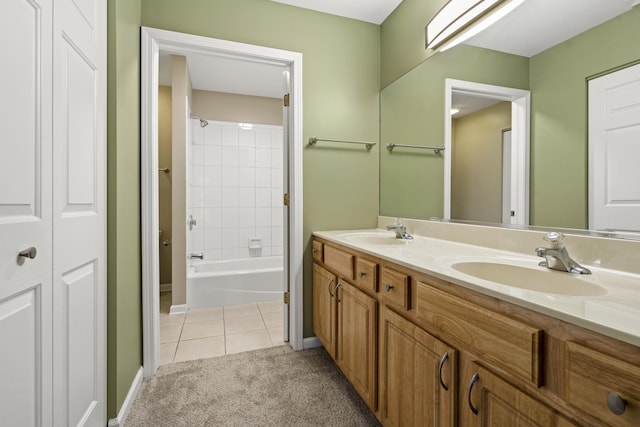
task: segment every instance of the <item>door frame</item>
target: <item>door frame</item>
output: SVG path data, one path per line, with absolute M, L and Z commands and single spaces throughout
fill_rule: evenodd
M 444 138 L 444 208 L 443 217 L 449 220 L 451 216 L 451 182 L 452 160 L 452 121 L 451 117 L 452 97 L 453 92 L 511 102 L 512 155 L 511 170 L 516 175 L 512 178 L 511 197 L 511 210 L 515 211 L 515 216 L 511 217 L 511 224 L 529 225 L 529 181 L 530 163 L 529 159 L 530 145 L 530 91 L 525 90 L 446 78 L 445 83 L 445 100 L 444 111 L 445 115 Z
M 511 138 L 512 132 L 511 128 L 506 128 L 501 130 L 502 154 L 502 175 L 502 223 L 507 224 L 511 223 L 511 189 L 513 182 L 513 178 L 511 172 L 512 163 L 511 146 Z M 509 162 L 505 160 L 509 158 Z
M 159 365 L 159 293 L 158 178 L 157 172 L 158 164 L 158 91 L 159 51 L 168 51 L 178 54 L 189 52 L 228 57 L 254 62 L 274 63 L 288 68 L 291 80 L 289 135 L 289 190 L 290 198 L 288 228 L 289 263 L 287 275 L 290 285 L 290 346 L 295 350 L 303 349 L 303 278 L 302 165 L 302 60 L 301 53 L 146 27 L 141 27 L 141 199 L 143 338 L 143 366 L 145 378 L 154 375 Z

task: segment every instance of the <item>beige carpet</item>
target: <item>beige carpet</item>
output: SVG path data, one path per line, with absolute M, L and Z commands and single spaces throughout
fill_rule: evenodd
M 176 363 L 162 366 L 154 377 L 145 381 L 126 421 L 126 427 L 145 426 L 186 426 L 190 427 L 205 426 L 379 426 L 378 421 L 343 375 L 323 348 L 295 352 L 286 345 L 267 349 L 200 360 Z

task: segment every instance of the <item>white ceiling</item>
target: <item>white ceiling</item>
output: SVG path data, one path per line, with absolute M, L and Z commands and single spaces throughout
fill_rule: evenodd
M 579 34 L 612 18 L 629 10 L 639 0 L 527 0 L 504 18 L 482 32 L 466 41 L 465 44 L 496 50 L 526 57 L 530 57 Z
M 286 68 L 275 64 L 251 62 L 232 58 L 190 53 L 182 54 L 186 56 L 192 82 L 192 88 L 201 90 L 277 98 L 281 98 L 284 93 L 284 85 L 283 72 Z M 159 84 L 171 87 L 171 53 L 161 53 L 159 59 Z
M 326 13 L 345 17 L 377 24 L 381 24 L 396 8 L 400 4 L 402 0 L 308 0 L 271 0 L 276 2 Z
M 452 118 L 457 119 L 492 106 L 504 101 L 503 100 L 477 96 L 475 96 L 454 92 L 452 94 L 452 107 L 456 107 L 461 109 L 459 112 L 452 116 Z

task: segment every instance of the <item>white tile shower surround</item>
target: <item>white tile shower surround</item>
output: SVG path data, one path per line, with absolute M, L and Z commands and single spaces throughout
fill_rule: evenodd
M 274 301 L 204 309 L 192 310 L 184 314 L 168 315 L 171 302 L 171 293 L 161 293 L 160 304 L 160 364 L 212 357 L 269 347 L 283 345 L 283 301 Z
M 252 256 L 283 255 L 283 208 L 282 204 L 283 184 L 283 135 L 282 126 L 274 126 L 214 121 L 209 119 L 209 125 L 202 129 L 197 121 L 193 122 L 193 143 L 191 147 L 191 205 L 188 211 L 198 221 L 191 235 L 190 251 L 194 253 L 203 252 L 206 260 L 245 258 Z M 258 237 L 262 242 L 262 250 L 249 250 L 249 239 Z

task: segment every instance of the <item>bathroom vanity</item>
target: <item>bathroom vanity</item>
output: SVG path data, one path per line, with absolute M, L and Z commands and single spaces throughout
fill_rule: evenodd
M 507 234 L 495 239 L 495 243 L 481 246 L 469 232 L 470 243 L 416 235 L 414 240 L 396 239 L 394 233 L 381 230 L 315 232 L 313 244 L 313 325 L 317 337 L 384 426 L 412 425 L 416 426 L 445 425 L 640 426 L 640 276 L 635 272 L 620 272 L 596 266 L 590 279 L 539 267 L 533 244 L 530 253 L 496 249 L 536 241 L 543 233 L 526 234 L 515 240 Z M 457 229 L 454 234 L 465 234 L 469 230 Z M 486 271 L 498 272 L 487 277 Z

